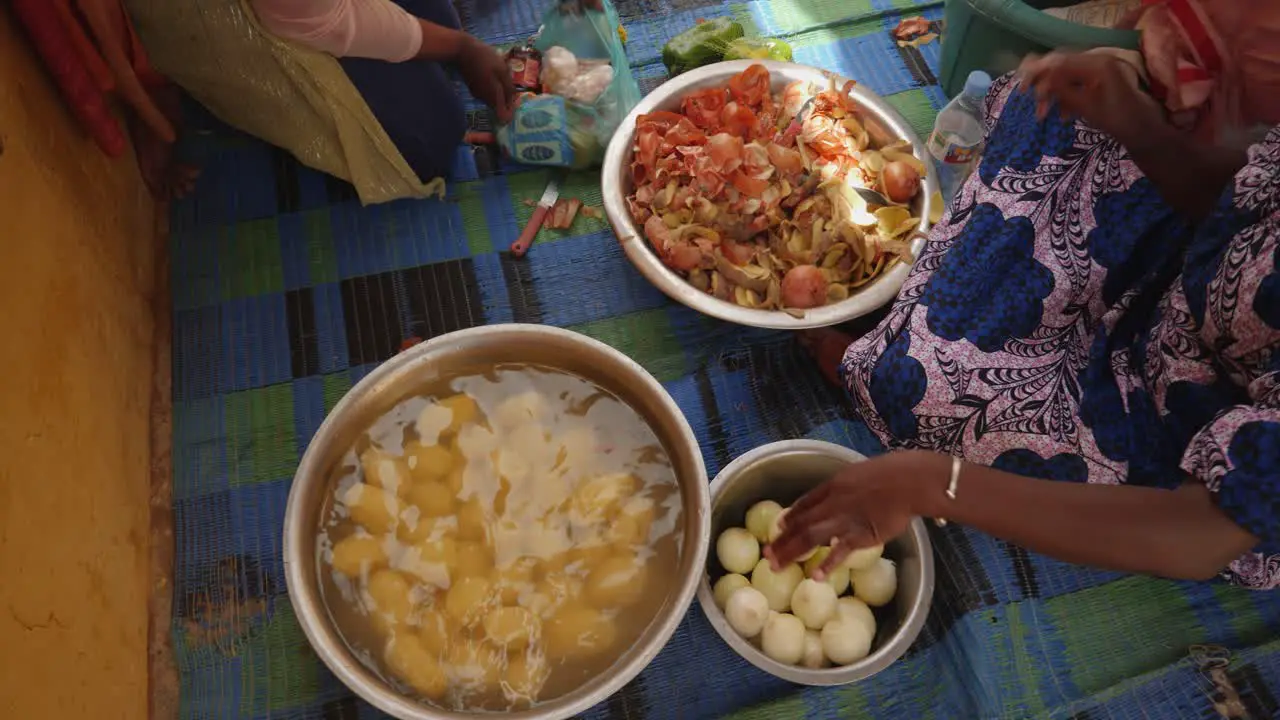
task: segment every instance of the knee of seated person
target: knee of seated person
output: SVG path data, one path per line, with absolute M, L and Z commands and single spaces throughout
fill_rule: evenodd
M 466 114 L 459 101 L 455 107 L 442 107 L 439 114 L 434 117 L 429 131 L 424 129 L 415 142 L 400 146 L 406 160 L 422 182 L 428 182 L 437 177 L 447 177 L 454 163 L 458 147 L 462 144 L 467 128 Z

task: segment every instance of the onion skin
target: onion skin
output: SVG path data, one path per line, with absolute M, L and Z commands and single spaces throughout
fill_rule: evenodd
M 756 253 L 756 249 L 753 243 L 738 243 L 730 239 L 725 239 L 721 244 L 721 250 L 725 257 L 733 264 L 737 266 L 744 266 L 750 263 L 754 258 Z
M 892 201 L 898 203 L 906 203 L 918 194 L 920 186 L 920 176 L 914 168 L 905 162 L 901 161 L 887 162 L 881 173 L 881 183 L 888 198 Z

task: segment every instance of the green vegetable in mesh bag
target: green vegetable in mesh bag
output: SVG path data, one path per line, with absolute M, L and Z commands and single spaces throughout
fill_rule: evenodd
M 741 24 L 728 18 L 716 18 L 698 24 L 670 40 L 662 49 L 662 58 L 670 76 L 674 76 L 692 69 L 723 60 L 725 51 L 731 42 L 744 36 L 745 32 Z
M 751 38 L 743 37 L 730 42 L 724 54 L 724 60 L 772 60 L 789 62 L 793 60 L 792 48 L 788 43 L 782 40 L 770 38 Z

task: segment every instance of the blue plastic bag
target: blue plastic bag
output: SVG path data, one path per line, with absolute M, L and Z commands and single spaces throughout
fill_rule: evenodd
M 641 94 L 631 70 L 619 32 L 620 20 L 610 0 L 602 0 L 602 11 L 563 12 L 558 3 L 544 14 L 542 31 L 533 45 L 542 53 L 555 46 L 564 47 L 581 60 L 608 60 L 613 70 L 613 77 L 609 85 L 594 102 L 587 104 L 552 95 L 527 96 L 517 108 L 509 125 L 499 129 L 498 140 L 503 149 L 514 161 L 529 164 L 580 169 L 598 165 L 611 138 L 625 117 L 640 102 Z

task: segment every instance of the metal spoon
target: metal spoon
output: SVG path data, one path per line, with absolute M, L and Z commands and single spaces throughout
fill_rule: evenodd
M 867 204 L 872 205 L 889 206 L 893 204 L 886 196 L 876 191 L 867 188 L 854 186 L 852 188 Z

